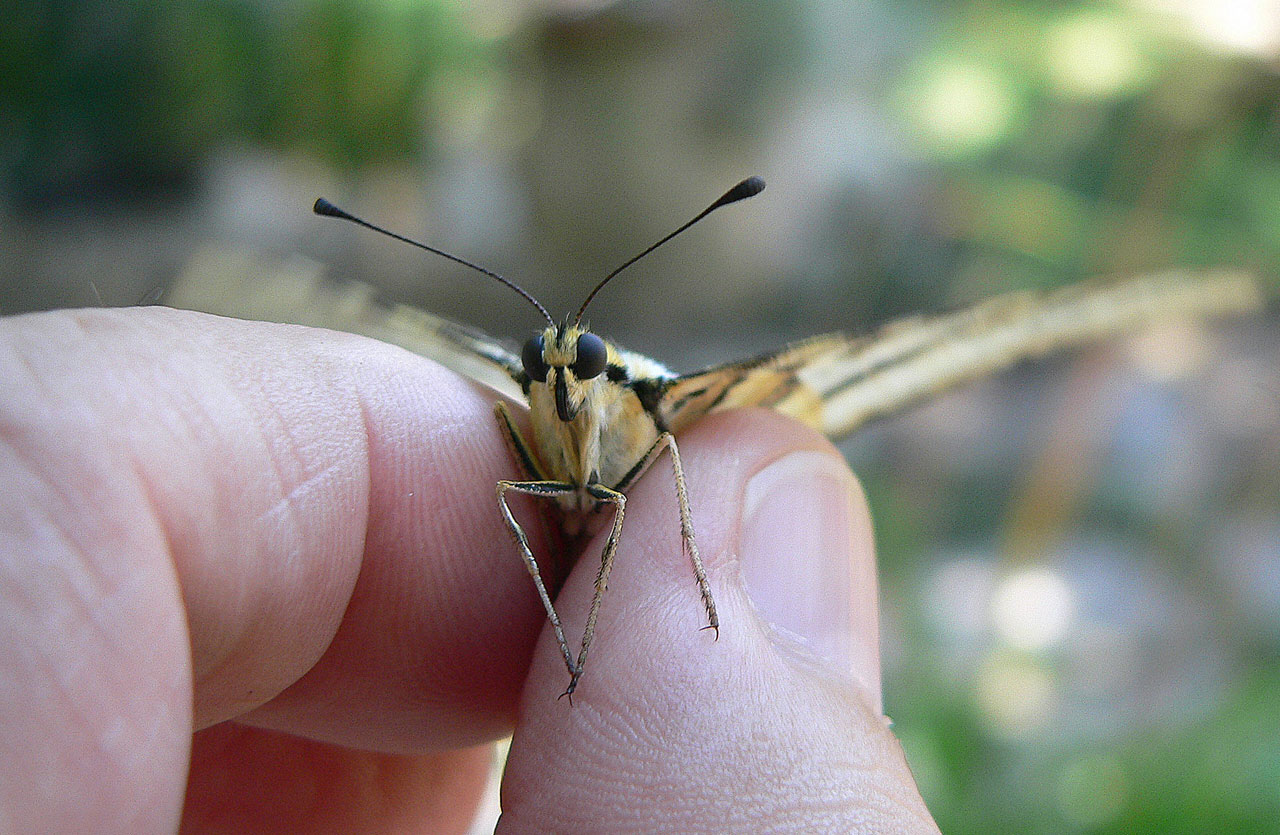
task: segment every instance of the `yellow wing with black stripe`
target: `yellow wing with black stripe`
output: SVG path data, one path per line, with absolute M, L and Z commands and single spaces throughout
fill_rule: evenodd
M 1171 319 L 1215 317 L 1247 313 L 1263 307 L 1264 293 L 1256 278 L 1242 272 L 1169 273 L 1114 282 L 1088 282 L 1048 292 L 1017 292 L 998 296 L 956 313 L 900 319 L 868 335 L 831 334 L 808 339 L 774 352 L 677 377 L 654 361 L 626 351 L 633 381 L 649 376 L 646 403 L 660 423 L 677 433 L 712 411 L 749 406 L 770 408 L 800 420 L 833 438 L 843 437 L 873 419 L 894 413 L 960 384 L 993 373 L 1019 361 Z M 324 280 L 316 266 L 302 261 L 269 264 L 222 251 L 195 258 L 165 298 L 168 304 L 232 316 L 312 325 L 368 335 L 420 353 L 523 404 L 520 359 L 498 339 L 413 307 L 379 303 L 367 285 Z
M 1232 315 L 1257 310 L 1265 303 L 1262 290 L 1255 278 L 1236 271 L 1194 275 L 1178 272 L 1117 282 L 1080 284 L 1049 292 L 1018 292 L 996 297 L 960 312 L 930 317 L 912 317 L 894 322 L 867 336 L 836 334 L 816 337 L 747 361 L 728 364 L 677 378 L 664 389 L 658 414 L 676 432 L 711 411 L 746 406 L 768 407 L 799 419 L 833 438 L 843 437 L 874 418 L 895 412 L 955 386 L 1047 352 L 1097 340 L 1165 319 Z

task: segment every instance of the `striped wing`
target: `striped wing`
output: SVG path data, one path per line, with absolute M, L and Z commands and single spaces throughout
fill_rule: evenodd
M 222 250 L 208 250 L 197 255 L 165 295 L 164 304 L 240 318 L 288 322 L 356 333 L 388 342 L 432 359 L 521 403 L 526 402 L 516 376 L 523 374 L 519 358 L 500 342 L 480 332 L 410 306 L 379 302 L 370 286 L 354 282 L 338 282 L 324 279 L 318 267 L 302 260 L 270 263 Z
M 1085 283 L 1046 293 L 1020 292 L 996 297 L 962 312 L 931 317 L 913 317 L 892 323 L 870 336 L 856 337 L 839 334 L 818 337 L 748 361 L 725 365 L 675 379 L 665 390 L 658 411 L 672 431 L 678 431 L 711 411 L 742 406 L 766 406 L 803 421 L 833 438 L 843 437 L 873 419 L 897 411 L 960 384 L 990 374 L 1026 358 L 1099 339 L 1164 319 L 1238 314 L 1260 309 L 1264 300 L 1261 288 L 1253 277 L 1236 273 L 1189 274 L 1173 273 L 1109 283 Z

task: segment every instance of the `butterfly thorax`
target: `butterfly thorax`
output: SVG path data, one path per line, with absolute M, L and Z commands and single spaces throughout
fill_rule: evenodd
M 543 332 L 543 358 L 547 364 L 546 381 L 530 381 L 528 392 L 534 446 L 548 478 L 581 486 L 594 482 L 616 488 L 635 467 L 659 436 L 659 430 L 630 385 L 633 370 L 627 367 L 633 355 L 607 343 L 607 370 L 588 379 L 580 379 L 575 372 L 576 346 L 583 329 L 564 325 Z M 587 510 L 596 502 L 582 494 L 563 498 L 562 505 L 569 510 Z M 639 370 L 668 372 L 655 364 L 655 368 Z

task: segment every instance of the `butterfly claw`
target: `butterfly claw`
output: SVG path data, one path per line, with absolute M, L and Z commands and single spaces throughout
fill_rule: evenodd
M 572 696 L 575 691 L 582 673 L 582 668 L 575 666 L 571 666 L 569 670 L 571 675 L 570 681 L 566 689 L 558 698 L 559 699 L 567 697 L 572 707 L 573 701 Z

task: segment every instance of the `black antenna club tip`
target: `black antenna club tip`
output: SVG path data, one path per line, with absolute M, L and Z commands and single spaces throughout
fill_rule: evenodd
M 765 187 L 765 183 L 763 179 L 757 176 L 752 176 L 742 181 L 727 192 L 713 206 L 718 207 L 752 197 L 763 191 Z
M 313 212 L 318 215 L 337 217 L 345 217 L 346 213 L 339 209 L 325 198 L 321 197 L 316 200 L 313 207 Z

